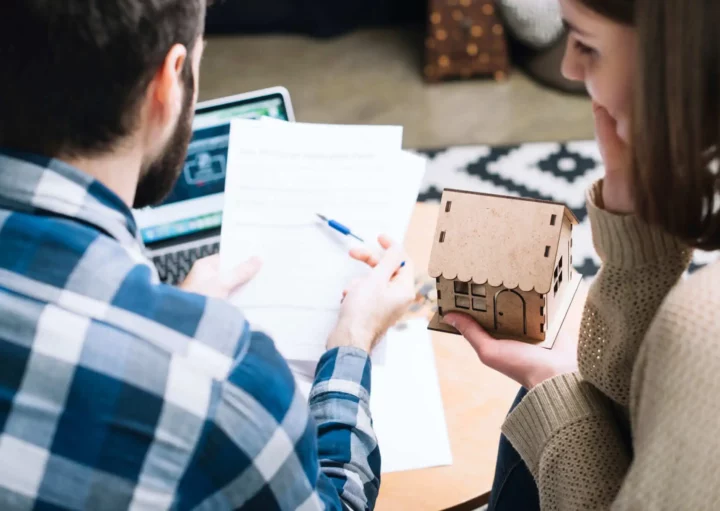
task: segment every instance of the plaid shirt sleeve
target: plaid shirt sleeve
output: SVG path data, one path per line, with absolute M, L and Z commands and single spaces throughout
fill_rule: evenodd
M 298 391 L 289 367 L 267 335 L 252 331 L 239 310 L 224 301 L 209 299 L 160 284 L 155 267 L 143 256 L 131 212 L 114 194 L 84 174 L 59 162 L 37 157 L 19 158 L 0 154 L 0 434 L 0 509 L 207 510 L 247 509 L 271 510 L 373 509 L 378 490 L 380 459 L 368 408 L 371 366 L 367 354 L 346 348 L 333 350 L 322 357 L 309 401 Z
M 297 388 L 288 366 L 276 350 L 271 339 L 261 333 L 248 331 L 247 351 L 231 371 L 227 380 L 214 389 L 205 426 L 192 459 L 182 478 L 177 492 L 179 508 L 198 509 L 343 509 L 362 510 L 373 509 L 379 488 L 380 456 L 369 413 L 370 377 L 371 365 L 369 357 L 361 351 L 348 348 L 336 349 L 325 354 L 319 363 L 315 384 L 308 403 Z
M 372 424 L 369 406 L 370 392 L 371 361 L 366 352 L 351 348 L 338 348 L 327 353 L 321 360 L 318 367 L 314 386 L 309 399 L 312 414 L 318 426 L 318 454 L 323 475 L 333 486 L 333 491 L 326 490 L 322 495 L 328 508 L 340 508 L 338 498 L 351 509 L 357 510 L 374 508 L 380 485 L 381 458 Z M 328 484 L 323 480 L 322 485 Z

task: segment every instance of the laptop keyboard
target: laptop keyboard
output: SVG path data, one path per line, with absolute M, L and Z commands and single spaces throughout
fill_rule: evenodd
M 219 253 L 219 243 L 215 243 L 187 250 L 167 254 L 153 258 L 153 262 L 157 268 L 161 281 L 170 285 L 179 285 L 184 281 L 195 262 L 200 259 Z

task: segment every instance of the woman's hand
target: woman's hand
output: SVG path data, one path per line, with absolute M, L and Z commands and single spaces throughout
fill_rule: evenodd
M 386 250 L 379 259 L 365 249 L 355 249 L 349 254 L 355 259 L 365 263 L 373 269 L 368 275 L 353 282 L 346 290 L 337 326 L 330 336 L 327 345 L 328 349 L 347 346 L 359 348 L 369 353 L 378 341 L 409 309 L 415 298 L 413 266 L 406 255 L 386 237 L 379 237 L 379 243 Z
M 529 390 L 544 381 L 560 375 L 577 371 L 577 337 L 566 336 L 558 339 L 551 350 L 518 341 L 495 339 L 482 329 L 474 319 L 464 314 L 449 313 L 445 316 L 444 322 L 457 329 L 468 340 L 475 350 L 483 364 L 511 378 Z
M 611 213 L 622 214 L 632 214 L 636 210 L 632 193 L 631 173 L 632 158 L 630 148 L 618 135 L 616 122 L 604 107 L 593 103 L 596 137 L 606 169 L 602 190 L 602 196 L 603 204 L 599 206 Z
M 257 274 L 262 266 L 261 260 L 254 258 L 239 265 L 227 276 L 222 275 L 220 269 L 220 255 L 214 255 L 197 261 L 180 288 L 185 291 L 213 298 L 228 299 L 231 293 L 250 282 Z
M 483 364 L 511 378 L 529 390 L 547 380 L 563 374 L 578 372 L 577 349 L 581 321 L 588 290 L 587 284 L 582 284 L 579 288 L 552 349 L 548 349 L 514 340 L 499 340 L 492 337 L 469 316 L 458 313 L 449 313 L 445 315 L 444 322 L 454 327 L 470 342 Z

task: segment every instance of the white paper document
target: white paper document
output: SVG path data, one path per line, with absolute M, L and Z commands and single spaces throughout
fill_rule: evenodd
M 373 366 L 371 404 L 371 411 L 380 448 L 383 473 L 421 469 L 452 464 L 452 454 L 439 383 L 431 337 L 426 321 L 415 320 L 407 323 L 405 329 L 392 329 L 387 339 L 387 352 L 384 366 Z
M 385 341 L 387 350 L 383 366 L 373 364 L 371 401 L 370 406 L 375 430 L 380 448 L 383 474 L 394 472 L 413 470 L 452 465 L 453 459 L 439 383 L 431 337 L 426 321 L 414 320 L 406 324 L 405 328 L 395 328 L 390 331 Z M 308 397 L 313 380 L 305 374 L 296 372 L 296 380 L 301 391 Z
M 349 258 L 350 239 L 332 230 L 317 218 L 317 212 L 343 223 L 374 246 L 377 235 L 385 233 L 401 243 L 409 224 L 425 168 L 424 158 L 400 151 L 402 130 L 394 127 L 332 126 L 234 120 L 231 128 L 221 246 L 222 265 L 224 270 L 255 256 L 262 258 L 263 267 L 259 275 L 231 299 L 244 313 L 254 329 L 265 331 L 274 339 L 279 350 L 290 361 L 317 361 L 325 351 L 326 341 L 336 322 L 343 291 L 352 279 L 369 271 L 364 265 Z

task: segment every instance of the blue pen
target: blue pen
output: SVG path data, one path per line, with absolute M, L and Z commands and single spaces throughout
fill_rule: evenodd
M 352 230 L 339 222 L 329 219 L 323 215 L 316 213 L 317 216 L 331 228 L 344 235 L 352 237 L 365 244 L 365 241 L 361 238 L 352 232 Z M 402 261 L 401 268 L 407 264 Z
M 349 228 L 338 222 L 334 220 L 330 220 L 326 217 L 320 214 L 317 214 L 318 217 L 330 227 L 343 235 L 352 237 L 363 243 L 366 243 L 363 239 L 353 233 Z

